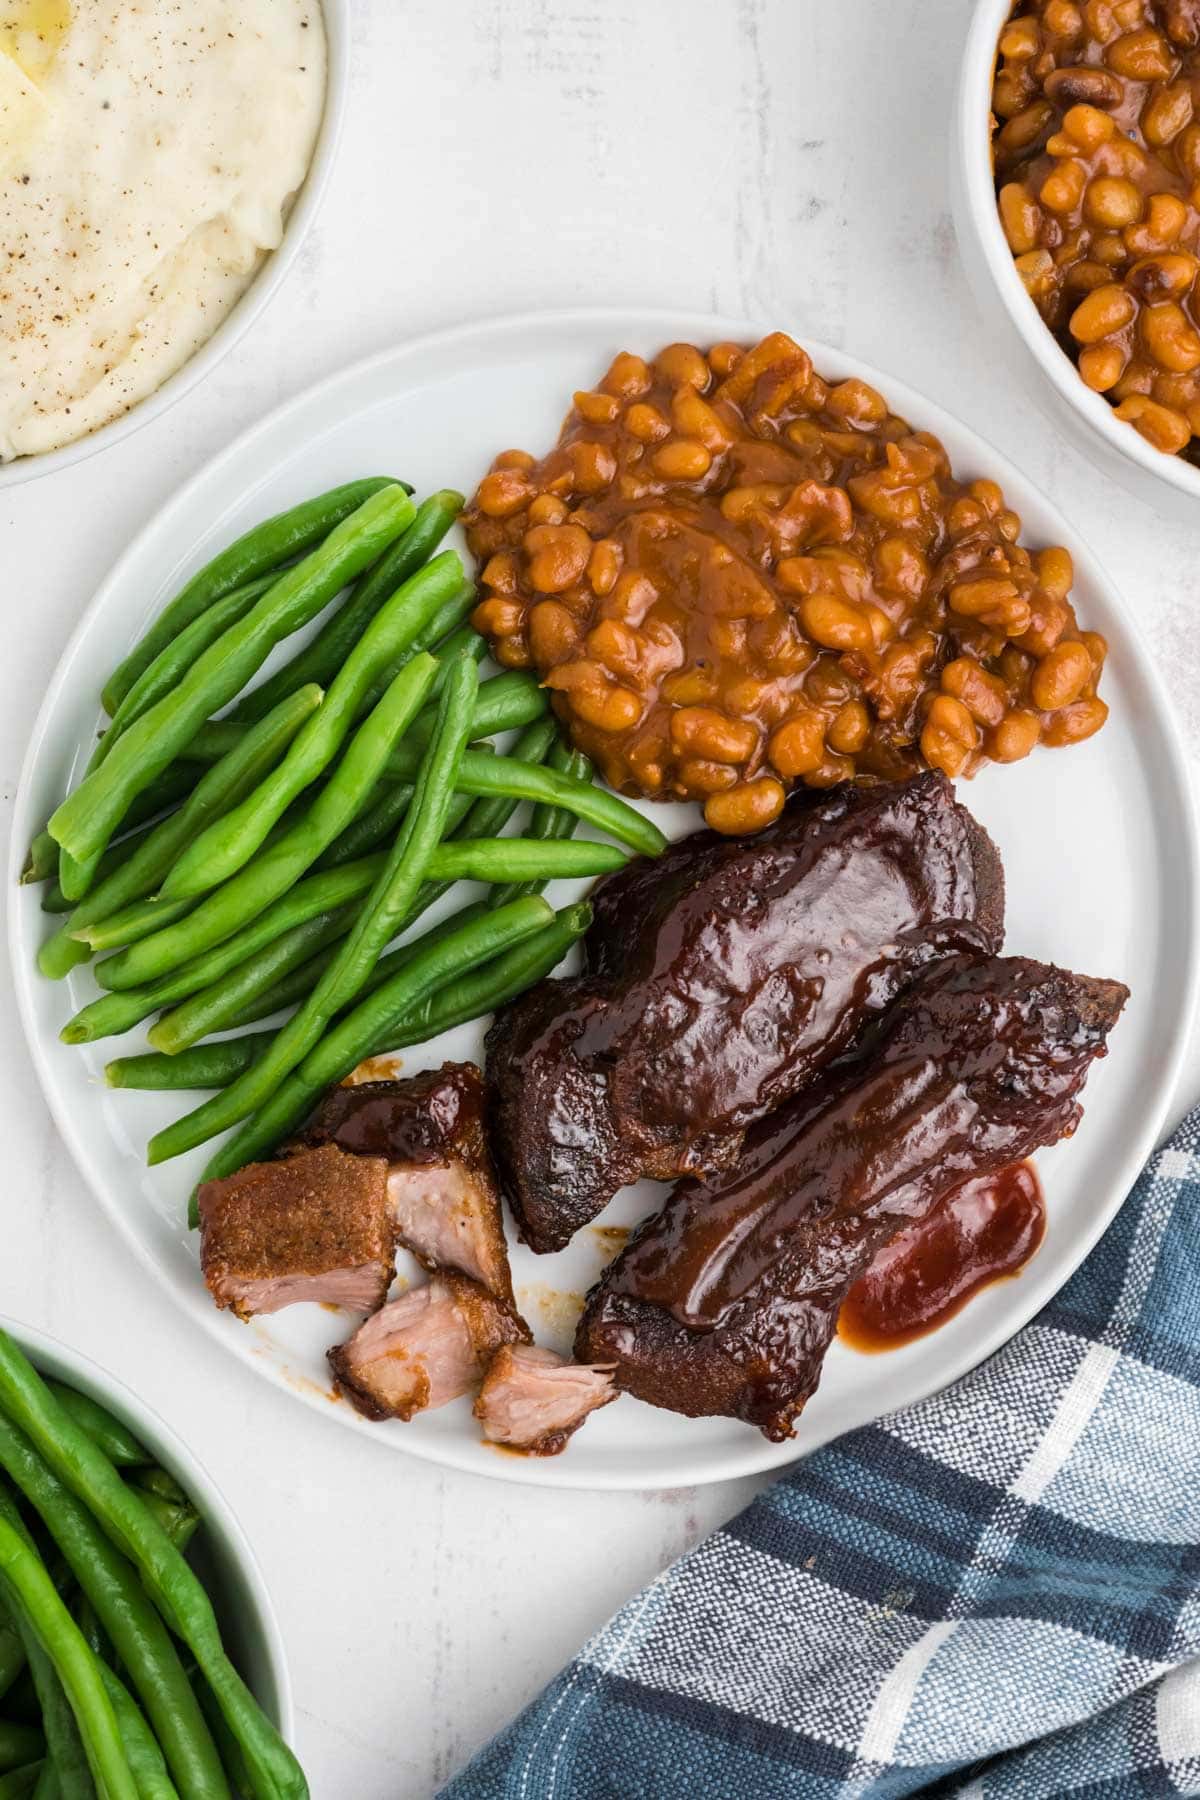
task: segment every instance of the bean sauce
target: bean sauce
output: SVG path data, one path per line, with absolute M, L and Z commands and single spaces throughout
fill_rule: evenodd
M 1107 396 L 1119 416 L 1162 452 L 1183 454 L 1196 462 L 1200 420 L 1200 122 L 1194 112 L 1200 85 L 1200 0 L 1020 0 L 1000 37 L 993 99 L 996 184 L 1002 225 L 1026 289 L 1089 387 Z
M 896 1348 L 931 1331 L 955 1315 L 981 1287 L 1019 1272 L 1039 1248 L 1046 1225 L 1041 1185 L 1031 1164 L 1022 1162 L 954 1187 L 924 1220 L 908 1228 L 881 1249 L 870 1268 L 852 1288 L 840 1311 L 837 1334 L 858 1351 L 879 1351 Z
M 776 332 L 755 347 L 670 345 L 652 362 L 620 354 L 595 389 L 577 393 L 557 446 L 541 460 L 515 449 L 498 455 L 466 514 L 468 541 L 479 562 L 482 599 L 472 618 L 504 666 L 539 670 L 572 737 L 615 789 L 636 796 L 700 801 L 709 826 L 733 834 L 757 831 L 777 818 L 789 786 L 901 778 L 928 766 L 955 776 L 1091 736 L 1108 716 L 1096 690 L 1107 647 L 1102 636 L 1078 628 L 1070 600 L 1072 558 L 1059 546 L 1032 552 L 1019 543 L 1020 522 L 994 481 L 956 479 L 940 442 L 892 413 L 883 397 L 861 380 L 827 383 L 792 339 Z

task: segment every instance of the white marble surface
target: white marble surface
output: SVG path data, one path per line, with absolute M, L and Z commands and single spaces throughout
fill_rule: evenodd
M 438 325 L 540 306 L 613 301 L 761 315 L 854 350 L 959 413 L 1037 476 L 1110 565 L 1172 683 L 1192 756 L 1200 756 L 1196 533 L 1161 522 L 1063 447 L 994 361 L 963 283 L 947 203 L 945 127 L 968 6 L 961 0 L 647 0 L 355 0 L 353 95 L 347 134 L 320 222 L 282 293 L 234 354 L 173 412 L 120 446 L 52 480 L 0 494 L 0 570 L 6 647 L 0 665 L 0 787 L 8 804 L 43 687 L 94 584 L 132 532 L 205 459 L 270 407 L 349 360 Z M 635 1587 L 749 1498 L 750 1483 L 650 1496 L 542 1493 L 460 1477 L 374 1449 L 258 1383 L 144 1285 L 57 1140 L 23 1051 L 9 993 L 0 1040 L 6 1174 L 0 1309 L 43 1325 L 119 1372 L 175 1421 L 225 1489 L 258 1548 L 290 1643 L 302 1752 L 317 1800 L 392 1800 L 430 1795 Z M 1196 1058 L 1173 1110 L 1200 1096 Z

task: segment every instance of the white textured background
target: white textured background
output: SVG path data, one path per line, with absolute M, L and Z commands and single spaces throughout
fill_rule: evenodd
M 765 316 L 890 368 L 977 427 L 1042 482 L 1114 571 L 1173 686 L 1192 755 L 1200 756 L 1197 533 L 1162 522 L 1065 448 L 998 367 L 960 275 L 947 198 L 945 137 L 967 0 L 449 0 L 357 0 L 349 126 L 322 215 L 299 263 L 266 315 L 203 386 L 146 431 L 54 480 L 0 494 L 0 778 L 6 809 L 45 682 L 98 578 L 137 527 L 200 463 L 270 407 L 351 359 L 440 325 L 540 306 L 624 301 Z M 290 1646 L 302 1753 L 317 1800 L 397 1800 L 431 1795 L 634 1588 L 749 1498 L 750 1484 L 649 1496 L 538 1493 L 445 1473 L 373 1448 L 260 1384 L 144 1287 L 56 1138 L 22 1048 L 6 976 L 0 1081 L 6 1185 L 0 1253 L 0 1308 L 48 1328 L 119 1372 L 176 1423 L 226 1491 L 260 1553 Z M 1174 1108 L 1200 1095 L 1199 1069 Z

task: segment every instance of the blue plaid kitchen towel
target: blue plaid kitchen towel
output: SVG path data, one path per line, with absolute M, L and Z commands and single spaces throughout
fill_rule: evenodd
M 817 1451 L 626 1606 L 534 1703 L 443 1791 L 447 1800 L 872 1800 L 917 1794 L 964 1800 L 1127 1800 L 1134 1796 L 1200 1795 L 1200 1109 L 1153 1159 L 1103 1241 L 1054 1301 L 1000 1353 L 950 1390 Z

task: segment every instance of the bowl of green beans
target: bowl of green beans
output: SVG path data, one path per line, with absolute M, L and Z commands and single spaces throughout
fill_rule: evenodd
M 172 1429 L 127 1387 L 60 1342 L 22 1323 L 0 1318 L 0 1797 L 42 1800 L 140 1800 L 177 1795 L 252 1796 L 257 1800 L 305 1800 L 309 1788 L 288 1743 L 293 1721 L 290 1686 L 279 1628 L 254 1553 L 222 1494 Z

